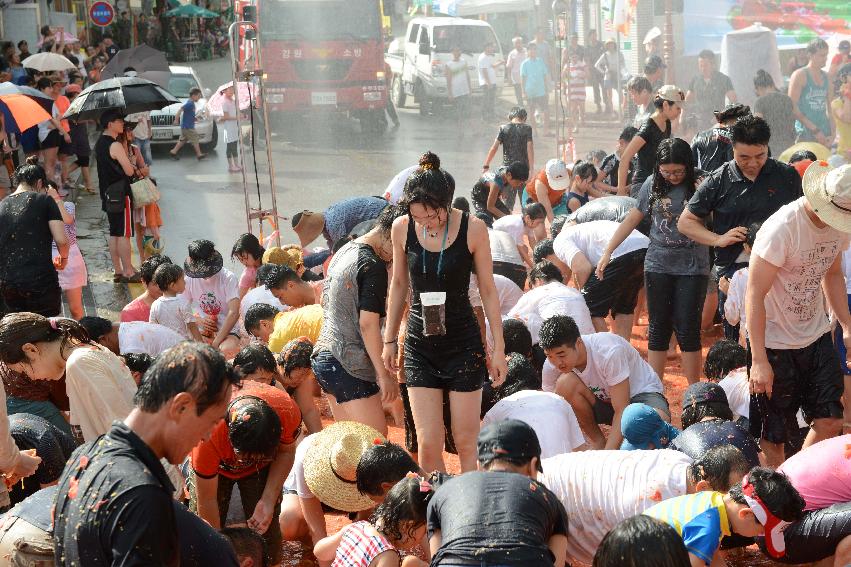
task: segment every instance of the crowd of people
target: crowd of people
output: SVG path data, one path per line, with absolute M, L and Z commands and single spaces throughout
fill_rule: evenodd
M 153 241 L 156 210 L 136 206 L 128 182 L 149 175 L 142 148 L 133 138 L 134 119 L 114 110 L 103 114 L 94 152 L 116 283 L 140 282 L 145 291 L 122 309 L 119 322 L 84 314 L 77 291 L 87 279 L 74 228 L 74 206 L 62 198 L 65 171 L 61 140 L 73 140 L 56 112 L 40 148 L 15 170 L 14 192 L 0 201 L 0 466 L 6 482 L 0 485 L 0 552 L 12 563 L 278 566 L 286 541 L 302 545 L 303 561 L 338 567 L 589 564 L 596 567 L 720 565 L 750 545 L 779 563 L 851 564 L 851 442 L 849 408 L 851 325 L 851 171 L 841 144 L 850 75 L 839 72 L 841 91 L 810 75 L 824 64 L 821 40 L 809 45 L 813 66 L 792 77 L 789 96 L 780 94 L 765 71 L 753 80 L 762 93 L 753 110 L 738 103 L 707 57 L 688 90 L 636 80 L 643 119 L 623 129 L 615 149 L 569 165 L 556 156 L 535 168 L 534 93 L 519 89 L 531 108 L 515 107 L 500 128 L 467 199 L 457 196 L 456 180 L 431 150 L 391 180 L 382 197 L 346 197 L 322 211 L 303 210 L 291 216 L 298 244 L 277 247 L 244 233 L 229 248 L 242 274 L 228 270 L 217 242 L 193 240 L 182 263 L 150 249 L 136 269 L 129 249 L 139 225 Z M 681 136 L 683 110 L 712 114 L 716 124 L 688 141 Z M 795 147 L 796 140 L 831 144 L 840 133 L 836 156 L 827 161 Z M 688 386 L 680 401 L 665 368 L 678 356 Z M 389 422 L 405 429 L 404 447 L 389 440 Z M 325 514 L 347 515 L 351 522 L 334 532 Z M 647 357 L 633 343 L 643 325 L 646 313 Z M 43 76 L 44 90 L 61 96 L 62 82 Z M 544 43 L 527 48 L 526 75 Z M 71 317 L 61 317 L 61 291 L 67 292 Z M 457 453 L 458 470 L 447 473 L 447 453 Z M 603 50 L 594 63 L 605 70 L 613 64 Z M 816 107 L 819 84 L 824 90 L 823 117 Z M 722 102 L 703 109 L 706 92 Z M 502 147 L 502 166 L 490 167 Z

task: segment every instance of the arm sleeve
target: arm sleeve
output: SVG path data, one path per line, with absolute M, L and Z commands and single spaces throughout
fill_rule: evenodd
M 692 519 L 682 527 L 682 537 L 688 552 L 700 558 L 708 565 L 712 562 L 712 558 L 719 546 L 721 537 L 720 518 L 717 508 L 713 507 Z
M 651 175 L 643 182 L 637 196 L 636 208 L 646 216 L 649 212 L 650 200 L 650 192 L 654 177 Z
M 647 118 L 636 133 L 635 136 L 642 138 L 646 142 L 650 141 L 653 137 L 649 131 L 652 118 Z
M 746 285 L 747 271 L 743 270 L 738 270 L 733 276 L 730 282 L 728 293 L 724 305 L 724 313 L 727 320 L 731 325 L 737 325 L 741 319 L 741 314 L 744 308 L 744 294 Z
M 218 428 L 226 428 L 225 424 L 221 421 L 215 428 L 209 440 L 199 443 L 192 451 L 190 456 L 192 469 L 199 476 L 207 479 L 212 478 L 218 474 L 218 470 L 221 459 L 219 453 L 214 444 L 214 440 L 219 432 Z
M 42 195 L 45 202 L 47 210 L 47 220 L 50 221 L 56 221 L 54 220 L 62 221 L 62 214 L 59 209 L 59 205 L 53 199 L 46 195 Z
M 625 348 L 633 348 L 628 344 L 621 347 L 623 348 L 614 349 L 609 351 L 608 356 L 604 357 L 604 362 L 601 369 L 603 374 L 602 378 L 605 383 L 610 386 L 615 386 L 630 378 L 630 369 L 628 357 Z
M 784 265 L 787 257 L 791 234 L 786 225 L 778 222 L 771 222 L 771 219 L 765 222 L 758 232 L 752 249 L 752 253 L 762 258 L 775 266 L 780 267 Z
M 720 189 L 720 181 L 723 167 L 715 173 L 708 175 L 699 186 L 688 203 L 688 210 L 696 216 L 703 218 L 707 216 L 714 210 L 716 202 L 716 197 Z
M 112 566 L 117 567 L 177 566 L 179 561 L 179 554 L 176 523 L 170 497 L 163 490 L 147 486 L 134 489 L 120 496 L 112 504 L 110 513 L 102 528 L 112 551 Z
M 375 257 L 369 252 L 365 252 L 369 256 L 362 260 L 358 259 L 360 265 L 357 273 L 358 295 L 358 306 L 360 311 L 366 311 L 379 314 L 382 318 L 385 314 L 386 302 L 388 291 L 388 275 L 386 265 Z M 365 254 L 362 249 L 358 256 Z
M 440 521 L 440 496 L 436 491 L 427 507 L 427 518 L 426 516 L 428 537 L 431 538 L 434 532 L 442 529 Z
M 182 320 L 186 323 L 192 323 L 196 322 L 195 316 L 194 316 L 191 304 L 187 300 L 182 300 L 179 306 L 179 313 Z

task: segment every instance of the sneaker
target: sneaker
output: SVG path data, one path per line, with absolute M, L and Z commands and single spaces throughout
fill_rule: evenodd
M 173 153 L 170 153 L 171 159 L 175 161 L 179 161 L 180 159 L 181 158 L 177 155 Z
M 198 156 L 197 157 L 198 161 L 201 161 L 206 159 L 207 158 L 207 154 L 202 154 Z

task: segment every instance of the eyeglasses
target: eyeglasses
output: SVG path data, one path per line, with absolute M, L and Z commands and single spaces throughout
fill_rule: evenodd
M 679 168 L 675 170 L 662 170 L 660 167 L 659 173 L 662 177 L 666 178 L 680 177 L 684 176 L 686 172 L 686 168 Z

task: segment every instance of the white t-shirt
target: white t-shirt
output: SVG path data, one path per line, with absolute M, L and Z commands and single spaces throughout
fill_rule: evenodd
M 628 379 L 630 384 L 630 398 L 641 393 L 655 392 L 663 394 L 664 389 L 661 381 L 656 373 L 633 346 L 619 335 L 609 332 L 603 332 L 581 336 L 587 353 L 587 364 L 581 372 L 577 367 L 574 371 L 596 396 L 605 401 L 610 401 L 609 388 Z
M 450 61 L 446 63 L 447 76 L 451 83 L 451 93 L 453 98 L 471 94 L 470 84 L 466 61 L 463 58 L 458 61 Z
M 510 235 L 517 246 L 521 246 L 526 245 L 526 241 L 524 240 L 524 236 L 531 236 L 531 230 L 525 225 L 522 214 L 514 214 L 510 215 L 506 215 L 498 219 L 493 222 L 493 229 L 499 231 L 504 232 Z
M 661 501 L 686 494 L 687 490 L 687 468 L 693 461 L 684 453 L 670 449 L 626 451 L 585 451 L 560 455 L 542 461 L 543 472 L 538 479 L 560 499 L 567 513 L 569 533 L 567 550 L 572 559 L 590 565 L 596 550 L 605 535 L 620 522 L 642 512 Z
M 121 322 L 118 333 L 119 349 L 122 354 L 131 353 L 146 353 L 153 357 L 157 356 L 166 350 L 185 340 L 183 336 L 176 331 L 159 324 L 141 321 Z
M 201 305 L 217 307 L 220 311 L 217 318 L 220 329 L 229 311 L 228 302 L 233 299 L 239 300 L 238 278 L 228 269 L 222 268 L 218 273 L 206 279 L 185 277 L 186 287 L 181 296 L 187 299 L 192 305 L 195 316 L 200 320 L 205 320 L 207 316 Z
M 238 125 L 236 120 L 229 120 L 218 123 L 223 132 L 224 143 L 238 142 Z M 228 115 L 231 117 L 235 117 L 237 113 L 235 100 L 222 96 L 222 115 Z
M 497 274 L 493 274 L 494 282 L 498 293 L 501 313 L 503 315 L 507 315 L 510 311 L 524 295 L 523 290 L 507 277 Z
M 540 330 L 543 322 L 554 315 L 567 315 L 572 317 L 579 328 L 581 334 L 591 334 L 595 332 L 588 307 L 582 294 L 578 291 L 559 282 L 551 282 L 530 290 L 524 294 L 512 309 L 508 312 L 507 317 L 517 319 L 523 322 L 529 330 L 532 337 L 533 343 L 538 343 Z
M 141 140 L 147 140 L 151 138 L 151 130 L 149 123 L 150 112 L 139 112 L 127 116 L 125 120 L 129 122 L 136 122 L 137 124 L 133 131 L 134 137 Z
M 527 53 L 524 49 L 521 53 L 514 49 L 509 54 L 507 58 L 506 64 L 510 69 L 510 76 L 513 85 L 521 84 L 521 74 L 520 67 L 527 57 Z
M 186 339 L 193 340 L 186 324 L 196 322 L 191 307 L 188 301 L 181 297 L 168 297 L 162 296 L 155 300 L 151 307 L 149 319 L 149 322 L 159 324 L 169 328 L 177 332 Z
M 480 86 L 494 85 L 495 87 L 497 78 L 494 66 L 496 59 L 496 55 L 489 55 L 483 52 L 478 58 L 477 63 L 477 67 Z
M 741 416 L 749 420 L 750 398 L 749 386 L 746 367 L 742 367 L 732 371 L 718 383 L 725 392 L 727 396 L 729 405 L 736 419 Z M 804 428 L 808 426 L 803 416 L 802 410 L 800 408 L 796 415 L 797 421 L 799 428 Z
M 315 496 L 309 488 L 305 479 L 303 462 L 306 454 L 316 437 L 316 434 L 312 434 L 305 437 L 298 445 L 295 452 L 293 464 L 283 486 L 284 490 L 289 491 L 295 491 L 299 497 L 305 499 L 314 498 Z
M 569 266 L 576 255 L 581 252 L 588 260 L 592 266 L 596 266 L 600 259 L 605 248 L 620 225 L 616 222 L 607 220 L 598 220 L 569 226 L 565 226 L 553 242 L 555 255 L 563 262 Z M 611 261 L 630 252 L 649 247 L 649 238 L 634 229 L 631 234 L 614 250 L 611 256 Z
M 745 267 L 736 271 L 730 280 L 729 288 L 724 305 L 725 318 L 730 325 L 740 325 L 740 332 L 746 332 L 746 324 L 745 295 L 747 286 L 748 268 Z
M 489 229 L 488 232 L 491 250 L 492 261 L 497 262 L 503 262 L 512 264 L 516 264 L 526 267 L 520 255 L 513 238 L 505 232 Z
M 408 179 L 419 167 L 419 165 L 415 165 L 404 169 L 398 173 L 394 177 L 390 182 L 382 196 L 391 204 L 395 205 L 401 200 L 404 191 L 404 187 Z
M 250 307 L 259 303 L 265 303 L 270 305 L 282 312 L 289 310 L 289 307 L 280 302 L 265 285 L 259 285 L 247 292 L 243 297 L 240 304 L 240 319 L 244 319 L 245 314 Z
M 546 458 L 573 451 L 586 442 L 572 407 L 559 395 L 542 391 L 524 390 L 505 397 L 494 405 L 483 418 L 482 427 L 488 424 L 509 419 L 516 419 L 527 423 L 536 433 L 541 446 L 541 458 Z
M 821 286 L 824 275 L 837 257 L 847 249 L 849 244 L 849 235 L 831 227 L 819 228 L 811 221 L 804 209 L 804 197 L 782 207 L 765 221 L 758 233 L 751 253 L 780 268 L 764 301 L 766 313 L 765 346 L 772 349 L 798 349 L 808 346 L 831 329 L 825 307 L 825 299 Z
M 559 370 L 548 360 L 545 360 L 542 370 L 542 390 L 548 392 L 554 392 L 557 380 L 561 374 Z

